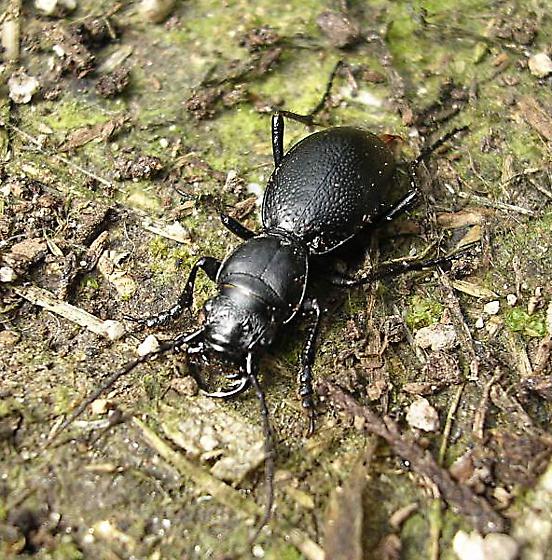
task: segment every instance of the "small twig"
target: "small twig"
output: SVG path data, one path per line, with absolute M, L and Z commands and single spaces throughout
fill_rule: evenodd
M 58 299 L 50 292 L 41 288 L 32 286 L 26 287 L 21 286 L 13 288 L 16 293 L 33 304 L 52 312 L 95 333 L 105 337 L 111 340 L 115 340 L 121 337 L 125 331 L 123 325 L 117 321 L 109 320 L 104 321 L 82 309 Z
M 475 413 L 472 428 L 473 434 L 479 441 L 483 441 L 484 435 L 484 426 L 486 413 L 489 399 L 490 391 L 493 385 L 498 382 L 502 374 L 501 368 L 497 367 L 493 376 L 486 381 L 479 405 Z
M 460 191 L 455 191 L 456 196 L 460 198 L 472 201 L 482 206 L 494 208 L 498 210 L 509 212 L 512 211 L 524 215 L 533 217 L 537 216 L 537 213 L 531 210 L 526 208 L 497 201 L 493 201 L 487 198 L 477 195 Z
M 413 471 L 429 478 L 436 486 L 446 502 L 456 507 L 463 515 L 467 516 L 476 528 L 483 533 L 494 532 L 502 532 L 504 528 L 504 520 L 498 513 L 494 511 L 485 499 L 477 495 L 467 486 L 459 484 L 453 480 L 449 472 L 440 466 L 430 454 L 409 438 L 401 434 L 395 422 L 388 417 L 381 418 L 368 408 L 357 403 L 355 399 L 328 381 L 323 381 L 320 386 L 323 393 L 328 397 L 350 417 L 360 417 L 364 419 L 363 429 L 380 436 L 387 441 L 393 451 L 411 464 Z
M 461 384 L 458 388 L 453 398 L 448 411 L 442 436 L 441 443 L 439 450 L 438 460 L 438 464 L 442 466 L 444 461 L 448 444 L 448 441 L 452 427 L 454 417 L 458 408 L 463 390 L 465 385 Z
M 479 358 L 475 351 L 473 339 L 470 331 L 464 319 L 458 298 L 454 292 L 452 283 L 445 273 L 441 273 L 439 277 L 445 293 L 445 304 L 450 311 L 462 344 L 462 350 L 468 354 L 469 362 L 470 376 L 472 381 L 477 381 L 479 377 Z
M 114 187 L 113 183 L 102 177 L 91 172 L 85 168 L 75 163 L 63 156 L 45 151 L 42 147 L 41 143 L 35 138 L 33 136 L 14 125 L 0 120 L 0 127 L 5 127 L 12 130 L 33 144 L 37 148 L 38 152 L 42 154 L 66 165 L 93 179 L 107 187 L 112 188 Z
M 532 179 L 529 179 L 530 184 L 537 190 L 549 198 L 552 199 L 552 191 L 551 191 Z
M 547 364 L 550 359 L 550 357 L 552 350 L 552 334 L 549 334 L 542 339 L 535 355 L 534 362 L 534 373 L 539 375 L 544 373 Z
M 13 64 L 14 64 L 18 61 L 20 53 L 21 17 L 22 0 L 10 0 L 8 7 L 4 15 L 2 23 L 2 45 L 5 50 L 5 54 L 6 60 Z
M 443 520 L 442 510 L 443 506 L 442 499 L 438 496 L 433 498 L 430 504 L 429 519 L 429 533 L 428 560 L 439 560 L 440 550 L 439 542 L 442 530 Z

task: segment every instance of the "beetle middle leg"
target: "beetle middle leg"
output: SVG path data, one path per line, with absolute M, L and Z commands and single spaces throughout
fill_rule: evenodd
M 191 307 L 193 299 L 193 291 L 198 270 L 201 269 L 205 272 L 210 280 L 215 281 L 219 269 L 221 265 L 221 261 L 213 257 L 206 256 L 201 258 L 195 263 L 190 272 L 184 289 L 178 298 L 176 304 L 170 308 L 157 314 L 142 319 L 138 319 L 128 316 L 124 317 L 147 327 L 153 327 L 165 325 L 171 321 L 179 317 L 186 309 Z
M 298 376 L 299 390 L 298 392 L 301 399 L 303 408 L 307 411 L 309 421 L 307 435 L 309 437 L 314 433 L 315 425 L 315 415 L 312 380 L 312 367 L 315 361 L 316 345 L 316 340 L 319 330 L 321 313 L 319 305 L 316 299 L 308 299 L 303 302 L 303 313 L 311 316 L 307 338 L 301 356 L 301 369 Z

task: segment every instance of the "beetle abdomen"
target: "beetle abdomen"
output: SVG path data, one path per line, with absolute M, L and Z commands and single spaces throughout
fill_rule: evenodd
M 262 215 L 263 225 L 266 230 L 287 230 L 303 241 L 315 255 L 330 251 L 350 238 L 382 211 L 382 202 L 388 200 L 387 195 L 395 166 L 393 155 L 382 140 L 372 133 L 351 127 L 339 127 L 326 130 L 310 135 L 291 148 L 269 180 L 263 201 Z

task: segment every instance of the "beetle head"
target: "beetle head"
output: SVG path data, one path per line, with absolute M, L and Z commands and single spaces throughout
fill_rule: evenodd
M 258 306 L 244 306 L 242 301 L 237 302 L 228 296 L 219 294 L 207 301 L 204 307 L 205 316 L 204 329 L 204 343 L 222 357 L 233 361 L 237 361 L 244 357 L 254 346 L 259 345 L 263 346 L 270 343 L 272 339 L 272 329 L 270 328 L 273 323 L 266 307 Z

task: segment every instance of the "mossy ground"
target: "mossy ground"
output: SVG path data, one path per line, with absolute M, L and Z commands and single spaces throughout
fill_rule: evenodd
M 404 158 L 416 154 L 422 143 L 414 132 L 422 129 L 432 138 L 466 123 L 470 130 L 451 142 L 453 150 L 426 166 L 423 204 L 406 220 L 419 226 L 416 234 L 402 235 L 392 228 L 379 233 L 380 262 L 422 250 L 436 240 L 449 247 L 458 239 L 438 226 L 435 214 L 481 208 L 481 198 L 490 202 L 483 239 L 485 257 L 469 278 L 500 295 L 499 332 L 475 328 L 485 302 L 465 294 L 458 295 L 466 323 L 476 341 L 508 364 L 502 383 L 515 388 L 519 380 L 512 340 L 532 358 L 546 333 L 545 308 L 550 301 L 551 229 L 550 200 L 528 180 L 532 178 L 550 192 L 550 144 L 526 120 L 516 101 L 528 95 L 545 107 L 551 106 L 550 81 L 537 79 L 527 69 L 525 53 L 546 50 L 552 27 L 546 3 L 532 2 L 532 15 L 515 2 L 486 2 L 479 0 L 350 3 L 351 15 L 368 37 L 376 34 L 384 40 L 386 54 L 375 40 L 344 50 L 332 47 L 315 23 L 316 16 L 334 2 L 217 2 L 178 2 L 172 20 L 160 25 L 144 23 L 133 5 L 124 3 L 114 18 L 119 27 L 119 39 L 96 53 L 100 63 L 120 48 L 132 46 L 130 87 L 112 101 L 95 94 L 93 74 L 82 81 L 64 74 L 58 99 L 47 101 L 36 96 L 29 105 L 4 107 L 2 118 L 39 140 L 40 147 L 8 128 L 10 155 L 3 166 L 6 177 L 37 180 L 62 203 L 57 226 L 44 234 L 64 243 L 65 255 L 83 250 L 63 234 L 82 221 L 79 204 L 110 205 L 117 218 L 104 226 L 110 231 L 110 249 L 129 253 L 120 266 L 138 282 L 138 292 L 130 301 L 120 296 L 95 269 L 81 276 L 70 301 L 107 320 L 153 313 L 174 302 L 195 259 L 206 254 L 222 258 L 238 241 L 218 224 L 217 211 L 231 209 L 250 196 L 247 185 L 265 183 L 272 170 L 269 115 L 258 106 L 278 105 L 301 114 L 315 106 L 338 59 L 382 75 L 384 80 L 362 81 L 355 97 L 344 76 L 337 79 L 333 105 L 321 115 L 326 125 L 348 124 L 402 136 Z M 73 559 L 86 558 L 220 558 L 241 548 L 249 529 L 228 510 L 186 480 L 148 448 L 128 421 L 104 431 L 86 423 L 72 429 L 75 438 L 43 451 L 44 440 L 56 422 L 133 353 L 140 333 L 113 344 L 14 297 L 8 286 L 3 295 L 4 328 L 19 333 L 18 343 L 1 349 L 0 457 L 0 518 L 15 541 L 0 551 L 7 558 Z M 313 497 L 314 511 L 277 486 L 275 515 L 322 544 L 327 498 L 365 452 L 366 438 L 356 432 L 326 403 L 322 405 L 317 434 L 308 442 L 304 437 L 304 418 L 295 393 L 295 378 L 304 330 L 300 323 L 287 330 L 261 364 L 276 437 L 276 470 L 288 475 L 289 485 Z M 315 375 L 348 384 L 352 358 L 340 358 L 351 349 L 365 360 L 367 351 L 349 331 L 354 323 L 383 332 L 384 321 L 399 313 L 411 331 L 440 321 L 446 308 L 437 275 L 427 272 L 343 294 L 321 288 L 329 312 L 324 319 Z M 447 509 L 437 522 L 431 497 L 421 480 L 382 445 L 372 461 L 366 508 L 366 558 L 371 558 L 372 546 L 394 530 L 387 523 L 391 513 L 414 500 L 420 506 L 399 531 L 404 560 L 424 558 L 430 544 L 430 528 L 441 525 L 441 559 L 453 559 L 451 541 L 457 529 L 470 527 L 463 518 Z M 268 25 L 285 39 L 280 59 L 266 73 L 243 80 L 249 95 L 231 108 L 219 103 L 211 119 L 197 121 L 184 105 L 212 68 L 219 77 L 253 56 L 239 42 L 249 29 Z M 145 417 L 154 429 L 166 420 L 162 402 L 186 415 L 169 383 L 186 369 L 175 356 L 137 368 L 109 397 L 124 413 Z M 411 397 L 400 390 L 405 383 L 416 381 L 421 366 L 404 338 L 385 351 L 388 380 L 384 405 L 402 422 Z M 89 142 L 62 157 L 113 184 L 113 189 L 87 179 L 79 169 L 51 157 L 62 140 L 75 129 L 107 122 L 125 114 L 127 122 L 113 137 Z M 467 379 L 444 461 L 446 466 L 476 443 L 471 432 L 473 413 L 480 401 L 481 383 Z M 38 16 L 27 2 L 22 15 L 31 48 L 23 51 L 21 64 L 39 73 L 53 53 L 49 44 L 37 36 L 49 20 Z M 112 181 L 115 160 L 126 153 L 160 157 L 165 171 L 155 179 Z M 143 217 L 181 223 L 190 237 L 181 245 L 143 230 Z M 296 560 L 305 557 L 275 531 L 258 539 L 267 558 Z M 51 254 L 19 280 L 48 286 L 59 275 L 60 263 Z M 193 313 L 160 334 L 166 338 L 193 327 L 200 304 L 214 288 L 200 276 Z M 529 47 L 492 33 L 510 22 L 538 26 Z M 221 406 L 236 410 L 245 422 L 260 426 L 256 396 L 250 394 Z M 80 0 L 77 13 L 58 22 L 62 26 L 110 11 L 112 3 Z M 539 409 L 532 421 L 546 430 L 551 412 L 546 401 L 532 394 L 527 409 Z M 265 498 L 261 472 L 242 483 L 241 492 L 260 503 Z M 430 399 L 443 420 L 456 387 L 448 387 Z M 286 124 L 286 147 L 310 132 L 303 124 Z M 488 425 L 494 430 L 508 429 L 508 418 L 490 408 Z M 396 109 L 402 104 L 430 120 L 412 123 Z M 388 68 L 400 75 L 404 89 L 398 101 Z M 537 309 L 530 315 L 526 307 L 538 286 L 543 287 Z M 436 453 L 441 433 L 426 436 L 422 443 Z M 2 212 L 21 202 L 16 195 L 2 195 Z M 469 372 L 463 346 L 454 351 L 463 373 Z M 242 180 L 235 189 L 222 179 L 231 170 Z M 249 227 L 260 227 L 255 209 L 243 218 Z M 102 534 L 97 523 L 107 521 L 118 530 Z M 526 486 L 512 484 L 505 489 L 523 497 Z M 185 209 L 175 186 L 195 202 Z M 516 292 L 518 305 L 509 309 L 504 298 Z M 505 177 L 505 161 L 518 176 L 517 181 Z M 25 515 L 39 527 L 22 530 Z M 515 206 L 531 210 L 532 217 L 516 213 Z M 511 205 L 510 209 L 492 207 L 497 200 Z M 522 497 L 512 507 L 523 508 Z

